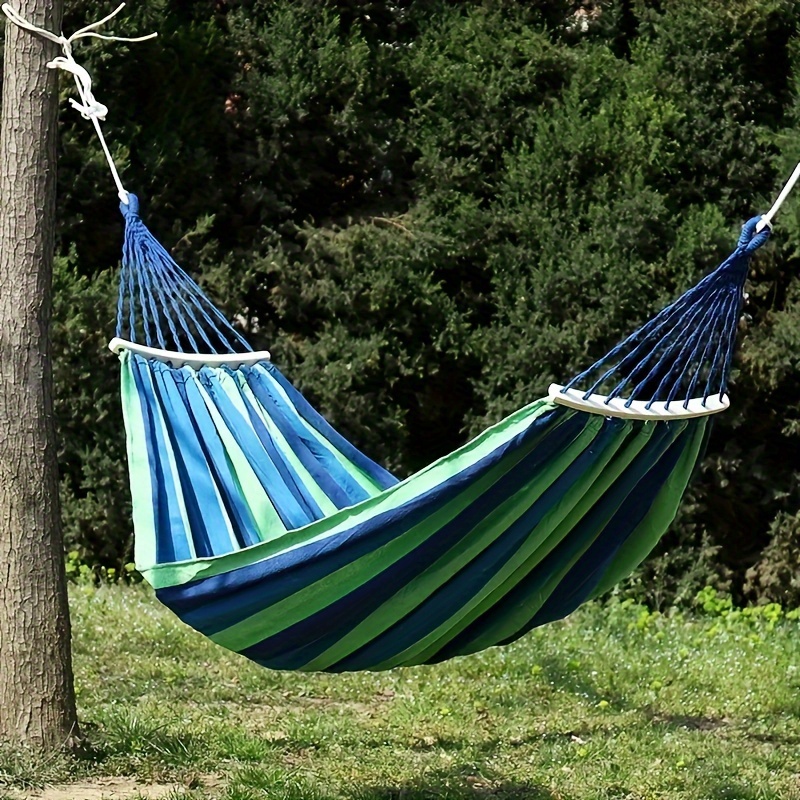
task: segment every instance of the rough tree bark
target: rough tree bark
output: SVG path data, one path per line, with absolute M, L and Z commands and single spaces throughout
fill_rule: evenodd
M 57 53 L 55 45 L 7 23 L 4 58 L 4 80 L 0 130 L 0 740 L 49 750 L 74 742 L 77 733 L 70 646 L 70 634 L 59 509 L 49 330 L 54 237 L 57 98 L 57 75 L 44 64 Z M 57 32 L 61 27 L 62 0 L 17 0 L 16 8 L 33 23 Z

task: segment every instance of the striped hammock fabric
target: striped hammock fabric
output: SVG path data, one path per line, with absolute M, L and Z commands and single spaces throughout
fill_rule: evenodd
M 115 349 L 119 352 L 136 537 L 135 562 L 158 596 L 179 618 L 216 642 L 269 668 L 325 671 L 374 670 L 433 662 L 515 640 L 534 627 L 564 616 L 627 576 L 647 555 L 671 523 L 708 435 L 713 397 L 724 397 L 749 256 L 769 235 L 748 222 L 735 252 L 703 281 L 550 398 L 535 401 L 408 479 L 399 481 L 338 435 L 265 357 L 249 353 L 249 347 L 146 230 L 132 195 L 126 213 L 126 238 Z M 601 414 L 568 406 L 560 396 L 578 386 L 587 400 L 604 398 Z M 195 357 L 197 350 L 224 355 Z

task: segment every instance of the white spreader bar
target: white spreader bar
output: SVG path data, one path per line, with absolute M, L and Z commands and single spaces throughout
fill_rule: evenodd
M 205 366 L 213 367 L 222 366 L 227 366 L 234 369 L 244 365 L 251 365 L 270 360 L 270 352 L 263 351 L 229 354 L 197 354 L 177 352 L 149 347 L 115 337 L 109 342 L 108 346 L 111 351 L 117 354 L 125 350 L 149 358 L 161 361 L 170 365 L 174 368 L 180 368 L 186 365 L 197 370 Z
M 705 400 L 701 398 L 690 399 L 684 408 L 684 400 L 674 400 L 668 404 L 666 402 L 632 401 L 629 406 L 627 399 L 618 397 L 610 400 L 604 395 L 592 394 L 584 400 L 584 391 L 573 389 L 564 390 L 563 386 L 553 383 L 548 389 L 548 396 L 553 402 L 576 409 L 609 417 L 617 417 L 644 420 L 656 420 L 661 421 L 694 418 L 718 413 L 727 409 L 731 403 L 727 395 L 711 395 Z

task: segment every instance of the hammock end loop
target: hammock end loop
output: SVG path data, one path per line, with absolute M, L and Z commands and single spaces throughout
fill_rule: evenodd
M 772 228 L 771 220 L 767 214 L 761 216 L 753 217 L 744 224 L 738 242 L 738 247 L 748 253 L 752 253 L 764 244 L 765 244 L 771 234 Z
M 118 195 L 120 199 L 120 210 L 124 217 L 130 217 L 128 216 L 138 217 L 139 211 L 139 201 L 136 195 L 128 192 L 123 189 L 118 192 Z

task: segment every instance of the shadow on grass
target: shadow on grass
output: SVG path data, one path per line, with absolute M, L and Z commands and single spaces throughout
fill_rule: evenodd
M 781 733 L 747 733 L 745 738 L 755 741 L 766 744 L 796 747 L 800 746 L 800 735 L 787 734 Z
M 648 707 L 645 712 L 650 722 L 658 726 L 673 730 L 677 729 L 706 732 L 715 731 L 730 725 L 730 720 L 720 717 L 710 716 L 688 715 L 672 714 L 657 712 Z
M 735 782 L 726 782 L 726 783 L 708 787 L 703 790 L 702 797 L 708 800 L 780 800 L 787 795 L 775 793 L 762 787 L 755 788 Z
M 555 800 L 565 800 L 564 795 L 556 795 L 544 787 L 529 782 L 477 781 L 471 782 L 466 781 L 459 785 L 445 781 L 441 784 L 434 782 L 397 786 L 367 787 L 353 790 L 347 796 L 355 800 L 478 800 L 483 797 L 499 800 Z
M 314 777 L 305 773 L 276 766 L 270 767 L 252 765 L 238 769 L 232 777 L 225 793 L 226 800 L 252 800 L 266 796 L 288 800 L 332 800 L 343 797 L 353 800 L 478 800 L 483 797 L 499 800 L 557 800 L 568 800 L 562 795 L 555 795 L 544 787 L 528 782 L 514 782 L 475 775 L 459 770 L 429 772 L 419 780 L 395 784 L 373 786 L 356 783 L 340 787 L 337 792 L 319 783 Z
M 625 708 L 627 704 L 624 699 L 619 693 L 606 689 L 601 691 L 585 667 L 571 659 L 559 658 L 552 656 L 547 656 L 538 660 L 538 664 L 542 669 L 543 677 L 556 689 L 585 699 L 594 704 L 604 700 L 619 709 Z

